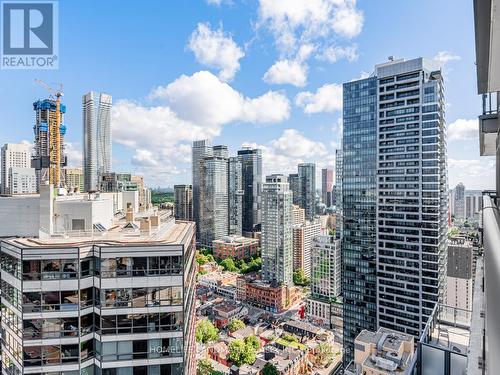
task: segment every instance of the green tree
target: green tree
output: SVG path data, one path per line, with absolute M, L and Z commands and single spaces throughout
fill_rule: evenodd
M 243 364 L 253 364 L 256 359 L 256 351 L 251 344 L 247 345 L 242 339 L 237 339 L 232 341 L 229 345 L 229 352 L 228 359 L 235 365 L 239 367 Z
M 256 272 L 260 270 L 261 269 L 262 261 L 260 257 L 255 257 L 257 258 L 253 258 L 247 263 L 247 267 L 246 268 L 241 270 L 241 272 L 245 274 L 251 272 Z
M 270 363 L 265 363 L 267 364 L 263 367 L 262 374 L 263 375 L 279 375 L 279 373 L 277 369 L 274 365 Z
M 214 369 L 210 360 L 206 359 L 201 359 L 203 360 L 198 361 L 196 375 L 211 375 L 214 373 Z
M 204 344 L 218 340 L 219 335 L 218 334 L 218 330 L 211 322 L 205 319 L 199 322 L 196 328 L 196 340 L 199 342 Z
M 293 281 L 295 285 L 302 286 L 308 286 L 310 282 L 310 281 L 305 275 L 303 269 L 299 269 L 293 273 Z
M 321 342 L 316 348 L 315 352 L 316 356 L 316 360 L 319 364 L 323 365 L 327 363 L 330 363 L 333 358 L 333 350 L 330 344 L 329 344 L 325 342 Z
M 226 271 L 234 272 L 238 272 L 239 270 L 236 266 L 233 259 L 231 258 L 227 258 L 223 260 L 222 260 L 220 264 L 224 269 Z
M 245 323 L 239 319 L 235 318 L 229 322 L 228 327 L 230 331 L 230 332 L 234 332 L 238 330 L 246 327 Z
M 250 346 L 256 351 L 258 351 L 260 348 L 260 339 L 255 336 L 249 336 L 244 339 L 245 344 Z

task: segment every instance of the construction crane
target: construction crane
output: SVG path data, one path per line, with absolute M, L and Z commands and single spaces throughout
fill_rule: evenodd
M 50 100 L 55 98 L 56 108 L 56 112 L 55 121 L 50 121 L 49 128 L 49 157 L 50 161 L 49 174 L 49 184 L 50 184 L 57 188 L 62 188 L 61 179 L 61 152 L 62 154 L 61 145 L 61 141 L 60 130 L 61 126 L 60 103 L 60 99 L 63 95 L 63 85 L 59 83 L 57 90 L 40 79 L 35 79 L 35 82 L 51 93 Z

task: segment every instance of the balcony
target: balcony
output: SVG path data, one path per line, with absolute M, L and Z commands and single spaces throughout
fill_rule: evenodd
M 430 374 L 449 375 L 466 373 L 468 359 L 467 354 L 469 346 L 471 332 L 470 328 L 471 320 L 471 311 L 464 310 L 453 307 L 441 305 L 436 305 L 421 336 L 417 345 L 417 349 L 408 373 L 413 375 Z
M 479 130 L 480 152 L 480 156 L 492 156 L 496 155 L 498 134 L 500 129 L 500 123 L 498 115 L 498 111 L 500 107 L 500 96 L 498 92 L 488 93 L 482 95 L 483 112 L 479 117 Z

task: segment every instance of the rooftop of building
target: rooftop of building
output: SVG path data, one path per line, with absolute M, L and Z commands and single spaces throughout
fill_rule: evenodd
M 373 344 L 377 345 L 381 348 L 388 351 L 393 351 L 398 350 L 403 342 L 413 342 L 413 336 L 398 332 L 386 328 L 380 327 L 377 332 L 370 331 L 366 330 L 361 331 L 356 338 L 356 342 L 357 341 L 368 344 Z
M 231 312 L 238 309 L 243 309 L 241 308 L 245 307 L 240 304 L 233 301 L 226 301 L 221 304 L 214 306 L 213 309 L 218 311 L 226 313 Z
M 414 340 L 413 336 L 405 334 L 384 328 L 380 328 L 377 332 L 364 330 L 360 332 L 355 341 L 375 347 L 375 352 L 372 348 L 361 365 L 364 367 L 370 368 L 380 373 L 400 374 L 404 374 L 409 366 L 414 352 Z
M 251 244 L 256 244 L 260 241 L 258 239 L 235 235 L 227 235 L 229 236 L 225 236 L 220 239 L 216 240 L 213 241 L 213 244 L 244 244 L 242 245 Z
M 290 320 L 291 321 L 287 321 L 284 325 L 294 328 L 313 333 L 314 334 L 318 334 L 321 332 L 321 328 L 318 327 L 304 321 Z
M 39 237 L 17 238 L 6 240 L 17 246 L 28 247 L 56 247 L 79 246 L 87 244 L 118 245 L 139 243 L 164 244 L 186 244 L 191 238 L 187 235 L 194 229 L 194 223 L 185 221 L 176 221 L 169 210 L 160 210 L 152 209 L 147 211 L 134 214 L 132 219 L 124 213 L 117 213 L 111 219 L 113 224 L 106 229 L 101 223 L 93 223 L 93 230 L 76 230 L 54 229 L 50 231 L 41 227 Z M 92 200 L 86 193 L 72 196 L 57 197 L 57 200 L 77 207 L 92 204 L 99 201 Z

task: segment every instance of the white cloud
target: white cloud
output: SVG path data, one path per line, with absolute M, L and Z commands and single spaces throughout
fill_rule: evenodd
M 334 34 L 347 38 L 353 38 L 361 32 L 364 20 L 363 13 L 356 6 L 356 0 L 259 0 L 259 19 L 258 26 L 267 28 L 273 33 L 278 48 L 283 51 L 295 50 L 297 45 L 305 42 L 329 38 Z
M 443 65 L 451 61 L 456 61 L 461 60 L 461 57 L 452 53 L 448 51 L 439 51 L 434 57 L 434 59 Z
M 480 189 L 478 190 L 494 189 L 495 185 L 495 159 L 491 157 L 483 157 L 480 159 L 457 159 L 449 158 L 448 161 L 449 186 L 456 186 L 459 182 L 463 182 L 467 189 Z
M 307 138 L 298 131 L 294 129 L 286 129 L 283 133 L 280 138 L 272 141 L 271 144 L 276 151 L 286 156 L 299 158 L 304 157 L 309 157 L 312 155 L 323 156 L 327 153 L 326 148 L 322 143 L 311 140 Z
M 475 139 L 479 136 L 478 135 L 479 124 L 477 119 L 468 120 L 464 119 L 459 119 L 448 125 L 448 141 L 456 140 L 460 140 Z
M 258 97 L 252 98 L 246 97 L 208 71 L 202 71 L 189 76 L 182 76 L 166 86 L 160 86 L 153 90 L 149 97 L 157 104 L 150 106 L 127 100 L 118 100 L 114 105 L 112 111 L 113 136 L 115 142 L 134 150 L 131 161 L 132 165 L 137 166 L 148 182 L 148 186 L 165 185 L 172 181 L 173 176 L 185 173 L 189 168 L 183 168 L 183 164 L 189 163 L 191 159 L 191 142 L 198 139 L 213 138 L 220 134 L 224 125 L 236 122 L 245 122 L 257 124 L 274 123 L 287 119 L 290 112 L 290 104 L 287 98 L 279 92 L 269 91 Z
M 222 82 L 214 75 L 206 71 L 201 71 L 189 76 L 183 75 L 168 85 L 159 87 L 153 91 L 151 97 L 164 100 L 181 118 L 204 126 L 211 125 L 221 125 L 233 122 L 266 123 L 277 123 L 287 119 L 290 114 L 290 104 L 288 100 L 283 94 L 273 91 L 269 91 L 261 96 L 254 98 L 247 98 L 226 83 Z
M 298 93 L 295 99 L 295 104 L 300 107 L 303 108 L 305 113 L 333 112 L 342 110 L 343 99 L 342 86 L 338 84 L 326 84 L 316 90 L 316 93 L 312 93 L 308 91 Z
M 330 63 L 335 63 L 341 59 L 345 59 L 350 62 L 356 61 L 359 57 L 357 47 L 355 44 L 350 46 L 343 47 L 339 46 L 330 46 L 324 49 L 323 49 L 321 53 L 317 55 L 317 59 L 324 60 Z
M 288 174 L 297 172 L 297 164 L 305 162 L 312 162 L 316 163 L 317 173 L 320 173 L 320 168 L 330 167 L 334 167 L 334 150 L 326 147 L 322 142 L 309 139 L 301 133 L 294 129 L 287 129 L 276 139 L 272 140 L 265 145 L 261 145 L 250 142 L 245 143 L 241 146 L 248 146 L 262 149 L 263 161 L 263 174 L 268 175 L 274 173 Z
M 65 153 L 68 159 L 68 166 L 75 167 L 82 167 L 83 164 L 82 147 L 79 143 L 67 142 L 65 142 Z
M 224 32 L 221 26 L 218 30 L 211 30 L 209 23 L 199 23 L 196 30 L 191 35 L 188 45 L 189 49 L 194 53 L 197 61 L 212 68 L 219 69 L 219 78 L 226 81 L 232 80 L 237 72 L 240 68 L 239 60 L 245 56 L 241 48 L 233 41 L 232 36 Z
M 155 156 L 152 151 L 148 150 L 140 149 L 136 149 L 136 151 L 133 157 L 132 158 L 132 164 L 137 165 L 143 167 L 154 167 L 158 166 L 158 162 L 156 157 Z
M 308 69 L 307 65 L 297 60 L 292 60 L 286 59 L 284 60 L 280 60 L 270 67 L 268 71 L 264 74 L 263 79 L 266 82 L 272 84 L 290 84 L 299 87 L 304 87 L 307 81 L 307 73 Z
M 228 4 L 232 4 L 232 1 L 230 0 L 206 0 L 206 1 L 209 5 L 213 5 L 220 6 L 224 3 Z

